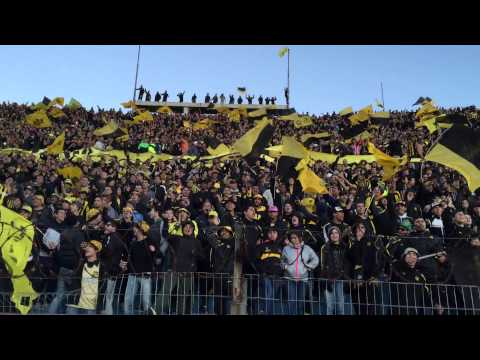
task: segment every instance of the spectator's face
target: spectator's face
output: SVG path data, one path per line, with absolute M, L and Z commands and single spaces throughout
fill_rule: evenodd
M 250 206 L 244 212 L 245 216 L 248 220 L 252 220 L 256 219 L 256 212 L 254 207 Z
M 182 222 L 186 221 L 188 218 L 189 217 L 188 214 L 183 211 L 181 211 L 180 213 L 179 211 L 178 218 L 180 222 Z
M 284 209 L 286 214 L 291 214 L 293 211 L 293 206 L 292 208 L 291 204 L 287 203 L 286 205 L 285 203 Z
M 107 235 L 114 233 L 116 230 L 115 225 L 114 227 L 111 223 L 107 223 L 104 228 L 104 233 Z
M 465 214 L 462 212 L 457 212 L 455 215 L 455 222 L 459 225 L 465 224 Z
M 364 203 L 357 203 L 356 206 L 356 211 L 359 216 L 363 216 L 365 213 L 365 207 Z
M 31 213 L 27 211 L 21 210 L 20 213 L 20 215 L 26 218 L 26 219 L 30 219 L 31 217 Z
M 360 239 L 365 235 L 366 231 L 365 225 L 361 224 L 357 226 L 355 236 Z
M 442 216 L 444 209 L 444 208 L 440 206 L 437 206 L 433 208 L 432 212 L 433 212 L 435 216 L 440 217 Z
M 397 211 L 400 216 L 404 215 L 406 213 L 407 209 L 404 205 L 398 205 L 397 207 Z
M 212 209 L 212 204 L 209 202 L 205 202 L 202 207 L 202 210 L 204 214 L 208 215 L 208 214 Z
M 333 229 L 330 234 L 330 240 L 334 243 L 338 243 L 340 240 L 340 235 L 337 229 Z
M 469 227 L 472 225 L 472 219 L 470 215 L 466 214 L 467 215 L 464 215 L 465 220 L 465 224 L 468 228 Z
M 412 252 L 409 252 L 405 257 L 405 261 L 410 268 L 414 268 L 416 265 L 418 257 L 417 257 L 416 253 Z
M 417 218 L 415 221 L 414 226 L 415 224 L 415 230 L 418 232 L 424 232 L 426 229 L 426 224 L 425 220 L 421 218 Z
M 65 210 L 61 209 L 62 210 L 58 210 L 55 214 L 54 217 L 58 224 L 59 223 L 63 223 L 66 215 Z
M 165 211 L 163 216 L 164 216 L 165 219 L 170 222 L 171 221 L 172 221 L 174 217 L 174 213 L 172 209 L 168 209 L 170 210 Z
M 278 212 L 276 211 L 272 211 L 268 213 L 270 214 L 269 215 L 271 219 L 275 221 L 276 220 L 278 219 Z
M 100 197 L 96 197 L 94 201 L 93 207 L 97 209 L 101 209 L 103 206 L 103 202 L 101 198 Z
M 273 242 L 277 241 L 278 237 L 278 232 L 275 230 L 270 230 L 268 233 L 268 240 Z
M 184 236 L 192 236 L 194 230 L 193 226 L 192 226 L 189 224 L 183 227 L 183 232 Z
M 469 205 L 469 204 L 468 200 L 463 200 L 462 203 L 462 208 L 467 209 L 468 209 Z
M 236 206 L 233 202 L 229 201 L 226 204 L 226 208 L 229 212 L 234 211 Z
M 258 198 L 255 198 L 254 202 L 256 207 L 259 207 L 262 203 L 262 199 Z
M 344 218 L 344 212 L 342 211 L 340 212 L 334 212 L 334 218 L 336 222 L 343 222 Z
M 300 225 L 300 221 L 298 217 L 296 216 L 292 216 L 291 221 L 293 226 L 298 226 Z
M 299 235 L 295 233 L 294 233 L 290 235 L 290 242 L 295 246 L 299 246 L 301 242 Z

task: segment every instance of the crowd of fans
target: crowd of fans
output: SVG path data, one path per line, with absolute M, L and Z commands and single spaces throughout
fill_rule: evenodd
M 393 283 L 432 284 L 423 291 L 432 293 L 434 284 L 465 284 L 452 269 L 450 253 L 459 249 L 473 253 L 479 248 L 480 196 L 468 190 L 465 179 L 454 170 L 432 163 L 409 163 L 388 182 L 382 182 L 383 169 L 378 163 L 334 164 L 316 162 L 312 168 L 327 184 L 329 194 L 315 195 L 304 193 L 296 178 L 279 179 L 275 163 L 259 159 L 253 166 L 242 159 L 230 160 L 215 159 L 209 164 L 178 158 L 168 161 L 122 162 L 112 157 L 94 161 L 88 157 L 75 163 L 69 159 L 72 152 L 101 144 L 102 148 L 137 152 L 141 142 L 154 143 L 159 154 L 206 156 L 211 138 L 229 146 L 255 125 L 252 119 L 230 122 L 225 114 L 207 115 L 217 122 L 206 129 L 195 131 L 183 125 L 185 121 L 195 123 L 207 116 L 198 114 L 154 114 L 154 120 L 130 127 L 128 142 L 117 142 L 112 136 L 96 137 L 93 132 L 104 125 L 104 118 L 120 121 L 132 119 L 133 114 L 112 110 L 64 109 L 66 116 L 54 122 L 52 128 L 40 129 L 25 125 L 23 121 L 30 108 L 26 105 L 4 103 L 0 105 L 0 148 L 19 148 L 35 152 L 48 145 L 65 130 L 65 160 L 44 154 L 39 158 L 24 152 L 0 153 L 0 181 L 8 192 L 3 204 L 30 219 L 36 226 L 31 259 L 26 270 L 37 292 L 56 294 L 49 302 L 50 313 L 77 312 L 133 313 L 135 296 L 141 292 L 141 312 L 164 313 L 169 311 L 173 295 L 179 289 L 188 296 L 198 293 L 221 297 L 225 302 L 204 304 L 209 313 L 226 314 L 232 294 L 232 277 L 219 277 L 198 287 L 197 273 L 233 274 L 235 239 L 240 239 L 243 273 L 259 275 L 248 289 L 248 296 L 272 299 L 248 308 L 253 313 L 274 313 L 284 300 L 288 314 L 302 314 L 313 309 L 304 307 L 303 300 L 313 296 L 325 298 L 326 314 L 345 313 L 345 297 L 350 296 L 355 304 L 361 304 L 378 289 L 374 282 Z M 387 154 L 422 158 L 438 135 L 414 126 L 415 111 L 391 112 L 391 120 L 370 132 L 370 141 Z M 333 135 L 327 139 L 318 139 L 309 145 L 312 150 L 345 155 L 369 154 L 366 140 L 345 141 L 338 133 L 349 121 L 334 113 L 312 117 L 314 124 L 297 130 L 292 122 L 274 119 L 275 129 L 271 145 L 280 144 L 283 136 L 300 136 L 310 133 L 328 132 Z M 57 168 L 79 166 L 83 173 L 80 179 L 69 179 L 57 174 Z M 439 313 L 453 294 L 438 292 L 430 306 Z M 86 294 L 85 277 L 97 278 L 99 286 L 92 297 Z M 79 297 L 65 308 L 64 294 L 79 289 Z M 364 314 L 370 312 L 369 306 L 357 305 L 350 313 Z M 341 280 L 354 280 L 361 291 L 352 291 Z M 182 301 L 175 310 L 181 314 L 193 308 Z M 122 306 L 113 306 L 113 297 L 122 292 Z M 2 280 L 1 291 L 8 291 L 8 281 Z M 312 282 L 313 277 L 337 282 Z M 121 286 L 116 279 L 120 276 L 128 278 Z M 466 111 L 459 109 L 444 109 L 446 113 Z M 425 260 L 418 257 L 435 254 Z M 9 277 L 3 267 L 3 278 Z
M 212 97 L 208 92 L 204 99 L 204 103 L 209 104 L 227 104 L 227 98 L 223 93 L 219 96 L 215 93 Z M 138 101 L 144 101 L 148 102 L 152 101 L 152 96 L 150 90 L 145 89 L 142 84 L 141 88 L 136 89 L 139 91 L 138 96 Z M 277 97 L 263 97 L 263 95 L 259 95 L 257 99 L 258 105 L 276 105 Z M 157 90 L 153 99 L 154 102 L 167 102 L 170 95 L 166 89 L 162 94 Z M 244 100 L 240 94 L 235 100 L 235 96 L 229 93 L 228 98 L 228 104 L 242 104 Z M 185 91 L 177 93 L 178 102 L 183 104 L 184 100 Z M 245 99 L 249 104 L 253 104 L 255 96 L 246 94 Z M 197 103 L 197 95 L 194 93 L 191 98 L 191 103 Z M 288 92 L 286 89 L 285 94 L 287 101 L 288 99 Z

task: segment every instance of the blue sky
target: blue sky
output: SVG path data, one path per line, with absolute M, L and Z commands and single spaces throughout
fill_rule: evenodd
M 320 114 L 337 110 L 347 106 L 357 109 L 374 102 L 375 98 L 380 98 L 380 82 L 383 82 L 385 103 L 388 109 L 408 109 L 419 96 L 430 96 L 441 106 L 480 106 L 480 46 L 291 46 L 291 102 L 297 111 Z M 137 53 L 137 46 L 97 46 L 0 46 L 0 101 L 39 102 L 45 95 L 49 97 L 63 96 L 67 102 L 72 96 L 88 107 L 97 105 L 107 108 L 120 108 L 120 102 L 132 99 Z M 277 97 L 284 103 L 283 90 L 286 84 L 287 58 L 278 58 L 278 50 L 285 45 L 227 46 L 142 46 L 139 77 L 139 83 L 152 90 L 152 98 L 155 91 L 167 89 L 171 96 L 169 100 L 176 99 L 177 92 L 185 90 L 187 100 L 195 91 L 201 100 L 206 93 L 236 93 L 237 86 L 245 86 L 250 94 Z

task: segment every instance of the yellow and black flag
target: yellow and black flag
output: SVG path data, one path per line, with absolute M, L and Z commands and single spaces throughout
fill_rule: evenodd
M 347 127 L 340 131 L 339 134 L 346 140 L 350 139 L 361 134 L 368 129 L 368 123 L 367 121 L 363 121 L 356 125 Z
M 278 55 L 278 56 L 282 58 L 283 57 L 289 52 L 289 48 L 287 47 L 283 47 L 285 48 L 280 49 Z
M 64 149 L 65 136 L 65 132 L 62 132 L 54 141 L 53 143 L 46 148 L 47 153 L 50 155 L 57 155 L 63 153 Z
M 347 116 L 353 114 L 353 109 L 350 105 L 350 107 L 347 107 L 341 110 L 340 109 L 339 115 L 342 116 Z
M 383 112 L 377 112 L 370 114 L 370 123 L 373 125 L 379 125 L 384 124 L 386 120 L 390 118 L 390 113 L 388 112 Z
M 52 127 L 52 124 L 47 115 L 45 110 L 39 110 L 25 117 L 25 123 L 31 126 L 38 128 L 48 128 Z
M 250 130 L 233 144 L 232 151 L 240 153 L 243 157 L 247 157 L 251 159 L 255 159 L 259 157 L 265 150 L 265 149 L 269 144 L 273 136 L 274 130 L 273 124 L 271 120 L 265 117 L 260 121 L 258 123 L 255 127 Z
M 267 111 L 265 107 L 259 109 L 248 113 L 248 117 L 254 119 L 262 118 L 265 116 L 267 116 Z
M 115 133 L 118 129 L 119 128 L 117 123 L 115 121 L 111 120 L 109 123 L 101 128 L 97 129 L 94 131 L 94 135 L 99 137 L 109 135 Z
M 436 117 L 436 120 L 439 125 L 442 124 L 449 124 L 453 125 L 453 124 L 465 126 L 469 126 L 471 125 L 466 115 L 464 114 L 459 113 L 455 113 L 453 114 L 445 114 Z
M 480 131 L 463 126 L 455 124 L 447 131 L 433 147 L 425 157 L 426 160 L 438 163 L 451 168 L 457 171 L 464 176 L 467 181 L 470 191 L 474 193 L 480 186 L 480 143 L 478 140 L 480 135 Z
M 322 132 L 320 133 L 310 134 L 305 134 L 300 137 L 301 141 L 305 147 L 308 147 L 313 143 L 317 141 L 319 140 L 317 139 L 326 139 L 331 137 L 332 136 L 330 133 L 326 132 Z

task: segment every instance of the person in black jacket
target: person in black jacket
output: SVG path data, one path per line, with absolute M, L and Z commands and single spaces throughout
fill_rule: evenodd
M 261 94 L 258 98 L 258 103 L 261 105 L 263 105 L 263 100 L 264 100 L 262 95 Z
M 229 95 L 229 104 L 234 104 L 235 100 L 234 95 Z
M 151 101 L 151 95 L 150 91 L 146 91 L 146 95 L 145 100 L 147 102 Z
M 181 103 L 183 103 L 184 99 L 184 97 L 185 91 L 178 93 L 177 95 L 179 99 L 180 104 Z
M 155 269 L 154 256 L 156 249 L 154 245 L 148 238 L 150 227 L 144 220 L 133 225 L 133 231 L 135 239 L 130 245 L 128 262 L 123 261 L 119 262 L 121 267 L 125 272 L 128 268 L 129 274 L 125 293 L 124 308 L 124 314 L 130 315 L 134 313 L 134 299 L 139 289 L 142 298 L 143 312 L 149 311 L 151 302 L 150 298 L 151 294 L 151 274 Z
M 167 100 L 169 96 L 168 92 L 167 91 L 166 89 L 165 92 L 161 94 L 162 96 L 162 102 L 167 102 Z
M 264 313 L 268 315 L 281 314 L 281 301 L 280 297 L 281 285 L 281 277 L 283 274 L 283 269 L 281 265 L 282 247 L 282 240 L 279 236 L 278 227 L 272 226 L 267 231 L 267 236 L 264 241 L 260 241 L 256 248 L 256 267 L 261 277 L 260 282 L 260 313 Z
M 60 236 L 60 242 L 59 247 L 55 255 L 56 260 L 59 270 L 57 281 L 57 288 L 56 295 L 49 307 L 49 313 L 52 314 L 63 313 L 64 309 L 64 297 L 65 293 L 71 290 L 71 285 L 81 258 L 81 251 L 80 246 L 85 240 L 85 234 L 78 227 L 73 229 L 67 229 L 62 232 Z
M 206 104 L 210 103 L 211 98 L 209 94 L 210 93 L 207 93 L 204 100 L 204 103 L 208 103 Z
M 176 314 L 183 314 L 198 313 L 197 304 L 192 301 L 192 295 L 195 295 L 193 276 L 198 269 L 198 261 L 204 258 L 204 254 L 200 244 L 200 240 L 194 236 L 194 225 L 191 221 L 187 221 L 182 224 L 182 236 L 172 236 L 168 238 L 172 257 L 172 263 L 173 273 L 169 273 L 164 280 L 164 285 L 162 289 L 162 295 L 159 299 L 161 305 L 163 314 L 168 313 L 171 308 L 171 295 L 174 291 L 178 294 L 177 299 Z
M 355 280 L 352 285 L 352 299 L 356 310 L 356 314 L 365 315 L 379 315 L 381 312 L 382 295 L 381 290 L 377 285 L 377 281 L 383 278 L 385 266 L 385 257 L 383 255 L 383 240 L 367 234 L 365 226 L 361 223 L 358 223 L 353 226 L 352 233 L 351 245 L 347 253 L 350 266 L 350 277 Z
M 122 270 L 120 266 L 120 262 L 128 258 L 128 248 L 117 233 L 117 225 L 115 221 L 110 220 L 105 223 L 103 243 L 103 250 L 100 255 L 101 260 L 105 263 L 105 271 L 107 274 L 107 284 L 105 298 L 106 298 L 105 309 L 105 315 L 113 315 L 113 302 L 117 281 L 117 277 L 121 274 Z
M 427 282 L 425 277 L 417 267 L 418 255 L 418 251 L 413 248 L 406 248 L 403 253 L 401 260 L 395 263 L 392 268 L 392 274 L 390 288 L 391 288 L 392 310 L 392 315 L 425 315 L 425 309 L 431 307 L 429 300 L 430 289 L 426 285 Z
M 159 102 L 161 98 L 161 96 L 159 92 L 157 91 L 155 95 L 154 100 L 155 102 Z
M 98 254 L 102 249 L 102 245 L 100 241 L 92 240 L 91 241 L 82 243 L 82 248 L 84 252 L 85 258 L 76 269 L 72 284 L 72 290 L 80 290 L 79 298 L 75 298 L 74 304 L 67 304 L 67 314 L 72 315 L 94 315 L 101 312 L 102 305 L 104 302 L 103 296 L 105 288 L 105 283 L 106 275 L 104 263 L 100 260 Z
M 192 104 L 193 103 L 196 103 L 197 97 L 195 93 L 194 93 L 191 99 Z
M 237 100 L 238 105 L 239 104 L 242 104 L 243 102 L 243 100 L 241 96 L 239 96 Z
M 213 270 L 214 274 L 213 281 L 213 286 L 210 286 L 208 301 L 208 313 L 213 314 L 224 315 L 230 313 L 230 304 L 232 296 L 232 277 L 234 269 L 235 241 L 234 230 L 229 226 L 224 226 L 217 230 L 214 228 L 209 228 L 207 232 L 207 240 L 211 247 L 213 253 L 209 255 L 213 260 Z

